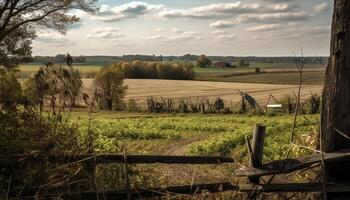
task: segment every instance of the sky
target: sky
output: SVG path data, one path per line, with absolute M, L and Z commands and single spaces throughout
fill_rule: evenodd
M 150 0 L 138 1 L 116 0 L 99 0 L 97 4 L 98 8 L 98 14 L 92 15 L 79 10 L 70 10 L 69 15 L 75 15 L 80 18 L 80 22 L 69 26 L 66 35 L 47 29 L 38 29 L 37 33 L 38 37 L 33 43 L 33 55 L 54 55 L 68 52 L 73 55 L 123 55 L 127 54 L 168 55 L 200 54 L 224 56 L 287 56 L 300 55 L 302 47 L 305 56 L 329 56 L 330 25 L 332 17 L 333 5 L 332 0 L 197 0 Z

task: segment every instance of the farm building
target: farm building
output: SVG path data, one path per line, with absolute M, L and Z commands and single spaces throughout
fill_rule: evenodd
M 213 66 L 219 68 L 232 67 L 231 63 L 229 62 L 223 62 L 219 61 L 221 62 L 215 62 L 214 61 Z

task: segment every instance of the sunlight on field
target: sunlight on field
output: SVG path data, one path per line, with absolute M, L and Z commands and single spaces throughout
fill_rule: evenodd
M 77 69 L 81 72 L 83 73 L 92 72 L 97 72 L 103 66 L 93 65 L 82 65 L 74 66 L 73 64 L 73 67 Z M 19 67 L 19 69 L 23 72 L 36 72 L 40 67 L 44 65 L 34 64 L 21 64 Z
M 293 96 L 293 91 L 291 90 L 297 91 L 298 86 L 296 85 L 261 84 L 247 83 L 209 82 L 211 81 L 189 81 L 167 80 L 157 80 L 135 79 L 126 79 L 125 83 L 128 87 L 126 95 L 126 99 L 135 99 L 140 105 L 146 105 L 147 97 L 150 96 L 159 96 L 175 98 L 194 98 L 200 97 L 217 98 L 219 97 L 225 100 L 229 105 L 232 100 L 233 105 L 237 103 L 242 99 L 238 90 L 241 90 L 247 92 L 254 97 L 257 101 L 263 105 L 267 103 L 269 97 L 269 93 L 272 93 L 276 98 L 280 99 L 286 96 L 286 95 Z M 303 100 L 310 96 L 310 90 L 314 93 L 321 93 L 322 85 L 308 85 L 302 87 L 301 98 Z M 84 88 L 87 92 L 92 91 L 93 83 L 93 79 L 83 79 Z

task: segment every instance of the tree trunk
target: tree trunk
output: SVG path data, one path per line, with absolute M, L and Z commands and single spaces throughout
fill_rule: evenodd
M 330 55 L 328 66 L 326 72 L 325 85 L 323 95 L 321 123 L 321 134 L 323 151 L 328 152 L 332 152 L 347 148 L 350 148 L 350 141 L 338 133 L 336 129 L 346 134 L 350 134 L 350 51 L 350 0 L 334 0 L 334 12 L 333 17 L 331 38 Z M 326 169 L 327 181 L 335 181 L 339 182 L 346 181 L 350 181 L 350 173 L 347 172 L 350 168 L 350 163 L 336 163 L 332 164 L 327 164 Z M 328 194 L 328 199 L 336 199 L 341 194 Z M 350 193 L 345 196 L 350 196 Z

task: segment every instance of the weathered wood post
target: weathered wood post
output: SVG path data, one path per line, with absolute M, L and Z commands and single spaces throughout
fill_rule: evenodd
M 322 101 L 321 132 L 321 142 L 322 150 L 327 153 L 334 152 L 344 149 L 350 148 L 350 141 L 337 132 L 340 131 L 349 135 L 350 129 L 350 95 L 349 91 L 350 85 L 350 20 L 350 0 L 334 0 L 334 10 L 331 34 L 330 55 L 325 78 L 325 84 Z M 326 181 L 337 182 L 350 182 L 350 176 L 349 170 L 350 166 L 350 161 L 342 162 L 326 163 Z M 327 199 L 350 199 L 350 191 L 345 193 L 327 193 Z
M 264 125 L 258 124 L 254 127 L 252 142 L 251 145 L 248 143 L 249 148 L 251 152 L 250 151 L 251 154 L 249 162 L 249 166 L 251 167 L 258 168 L 262 166 L 263 154 L 264 143 L 266 127 Z M 249 178 L 249 183 L 254 184 L 259 184 L 260 182 L 260 177 L 252 177 L 254 178 Z M 255 193 L 253 193 L 249 195 L 249 199 L 253 199 L 252 200 L 256 199 L 258 194 L 254 192 Z

